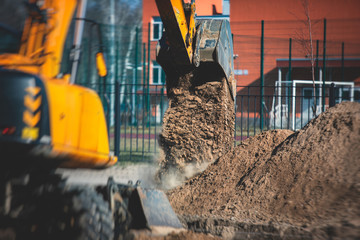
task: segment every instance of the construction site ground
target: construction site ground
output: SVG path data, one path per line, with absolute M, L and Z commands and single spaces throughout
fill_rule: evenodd
M 360 231 L 360 104 L 347 102 L 335 106 L 311 121 L 302 129 L 296 132 L 288 130 L 275 130 L 264 132 L 246 140 L 210 165 L 205 171 L 188 180 L 183 184 L 168 192 L 168 196 L 173 207 L 178 214 L 182 216 L 191 228 L 227 238 L 246 239 L 312 239 L 359 239 Z
M 311 121 L 302 129 L 295 132 L 288 130 L 275 130 L 267 131 L 246 140 L 223 155 L 193 177 L 186 177 L 186 181 L 178 186 L 166 191 L 171 204 L 188 231 L 177 234 L 173 233 L 165 237 L 155 237 L 151 239 L 360 239 L 360 104 L 347 102 L 335 106 Z M 82 170 L 65 171 L 64 174 L 72 183 L 84 181 L 88 184 L 105 183 L 108 176 L 114 176 L 115 180 L 125 183 L 129 180 L 135 181 L 140 179 L 144 187 L 159 187 L 158 182 L 154 178 L 158 170 L 157 163 L 118 166 L 101 172 Z M 149 239 L 148 235 L 140 235 L 135 239 Z

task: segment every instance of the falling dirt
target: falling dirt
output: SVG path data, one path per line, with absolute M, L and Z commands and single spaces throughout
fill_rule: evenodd
M 234 104 L 230 94 L 226 79 L 221 71 L 213 65 L 202 64 L 200 68 L 189 71 L 185 73 L 174 76 L 167 76 L 167 88 L 169 100 L 169 107 L 165 114 L 163 121 L 163 129 L 159 137 L 161 147 L 164 152 L 164 157 L 160 159 L 160 165 L 161 169 L 158 174 L 165 184 L 169 182 L 167 178 L 173 176 L 174 171 L 186 176 L 204 170 L 208 164 L 220 157 L 232 147 L 233 141 L 232 137 L 234 132 Z M 187 166 L 190 166 L 191 173 L 189 174 Z
M 236 232 L 242 231 L 241 224 L 250 223 L 267 227 L 272 226 L 279 233 L 279 240 L 284 238 L 284 231 L 279 229 L 285 225 L 296 227 L 296 231 L 291 230 L 294 236 L 300 236 L 300 240 L 306 236 L 318 239 L 339 238 L 356 239 L 360 237 L 360 103 L 345 102 L 335 106 L 311 121 L 302 129 L 294 133 L 288 130 L 276 130 L 265 132 L 246 140 L 210 165 L 205 171 L 190 179 L 180 186 L 168 192 L 169 199 L 176 212 L 183 217 L 190 228 L 194 229 L 205 221 L 205 226 L 202 231 L 221 236 L 237 236 Z M 208 218 L 222 219 L 214 225 L 219 225 L 221 221 L 231 222 L 230 233 L 226 235 L 226 230 L 216 231 L 206 224 Z

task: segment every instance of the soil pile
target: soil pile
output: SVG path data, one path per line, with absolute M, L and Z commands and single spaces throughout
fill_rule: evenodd
M 211 65 L 207 66 L 203 64 L 204 66 L 186 73 L 173 76 L 167 76 L 167 88 L 169 100 L 169 107 L 166 112 L 163 121 L 163 129 L 159 137 L 160 145 L 164 152 L 164 157 L 160 159 L 160 168 L 159 177 L 164 179 L 164 174 L 172 174 L 173 169 L 185 174 L 186 167 L 190 164 L 200 171 L 202 166 L 206 166 L 221 156 L 232 147 L 233 141 L 232 137 L 234 132 L 234 104 L 226 81 L 221 70 Z
M 321 234 L 348 236 L 360 236 L 360 107 L 359 103 L 346 102 L 335 106 L 311 121 L 302 129 L 292 134 L 289 130 L 278 130 L 268 131 L 244 141 L 232 151 L 220 158 L 202 173 L 188 181 L 183 185 L 169 192 L 168 196 L 173 207 L 178 214 L 187 215 L 216 216 L 227 219 L 235 219 L 241 221 L 266 222 L 286 222 L 294 225 L 323 228 Z

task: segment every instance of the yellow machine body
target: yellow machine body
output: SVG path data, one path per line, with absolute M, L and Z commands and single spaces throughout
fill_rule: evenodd
M 31 12 L 26 21 L 22 37 L 20 50 L 18 54 L 6 54 L 0 55 L 0 70 L 6 72 L 7 76 L 22 73 L 39 80 L 29 80 L 23 87 L 19 87 L 17 94 L 23 99 L 23 106 L 17 106 L 22 110 L 16 115 L 16 119 L 22 118 L 22 123 L 14 126 L 20 137 L 19 141 L 24 144 L 44 145 L 44 136 L 40 136 L 42 122 L 48 121 L 49 133 L 48 150 L 40 154 L 50 160 L 55 159 L 62 159 L 61 166 L 66 167 L 88 167 L 92 168 L 112 165 L 116 163 L 117 159 L 110 155 L 107 127 L 103 107 L 99 97 L 93 90 L 70 83 L 70 74 L 60 76 L 59 73 L 64 45 L 74 13 L 79 2 L 75 0 L 48 0 L 42 1 L 30 0 L 30 4 L 37 8 L 35 13 Z M 18 139 L 11 136 L 0 135 L 0 143 L 12 141 L 16 142 Z M 2 79 L 0 74 L 0 85 L 5 89 L 8 83 L 16 79 Z M 47 106 L 47 116 L 41 113 L 45 99 Z M 13 124 L 2 120 L 0 115 L 0 123 L 3 127 Z M 7 100 L 2 95 L 2 101 Z
M 66 161 L 63 166 L 70 167 L 92 167 L 90 166 L 99 167 L 116 163 L 116 158 L 109 156 L 109 150 L 108 133 L 102 104 L 97 94 L 92 90 L 75 85 L 70 85 L 61 81 L 49 81 L 46 85 L 49 96 L 50 121 L 53 150 L 53 154 L 66 155 L 70 155 L 69 161 Z

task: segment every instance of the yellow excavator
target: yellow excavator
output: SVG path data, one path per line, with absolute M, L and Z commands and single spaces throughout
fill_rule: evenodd
M 158 229 L 181 229 L 182 225 L 173 211 L 164 193 L 159 190 L 142 188 L 137 184 L 118 184 L 110 177 L 106 186 L 68 186 L 59 176 L 54 173 L 56 168 L 87 168 L 94 169 L 112 167 L 118 159 L 110 154 L 107 127 L 101 100 L 95 91 L 75 84 L 75 80 L 80 59 L 80 45 L 85 19 L 86 0 L 30 0 L 27 4 L 28 14 L 22 34 L 20 46 L 17 52 L 0 54 L 0 229 L 8 229 L 11 236 L 17 239 L 114 239 L 124 235 L 131 229 L 148 229 L 154 232 Z M 227 77 L 230 90 L 234 91 L 232 80 L 232 47 L 230 30 L 228 22 L 208 21 L 199 21 L 200 25 L 195 30 L 195 3 L 185 4 L 181 1 L 159 1 L 157 3 L 165 27 L 167 39 L 159 50 L 159 61 L 163 66 L 167 74 L 171 74 L 171 69 L 189 65 L 196 67 L 206 61 L 219 63 Z M 74 28 L 73 50 L 71 54 L 72 68 L 67 72 L 60 71 L 64 50 L 65 39 Z M 106 76 L 107 70 L 103 53 L 100 48 L 95 57 L 99 76 Z M 168 68 L 162 59 L 172 58 L 171 64 Z M 214 36 L 202 39 L 210 28 Z M 76 27 L 70 27 L 73 20 Z

